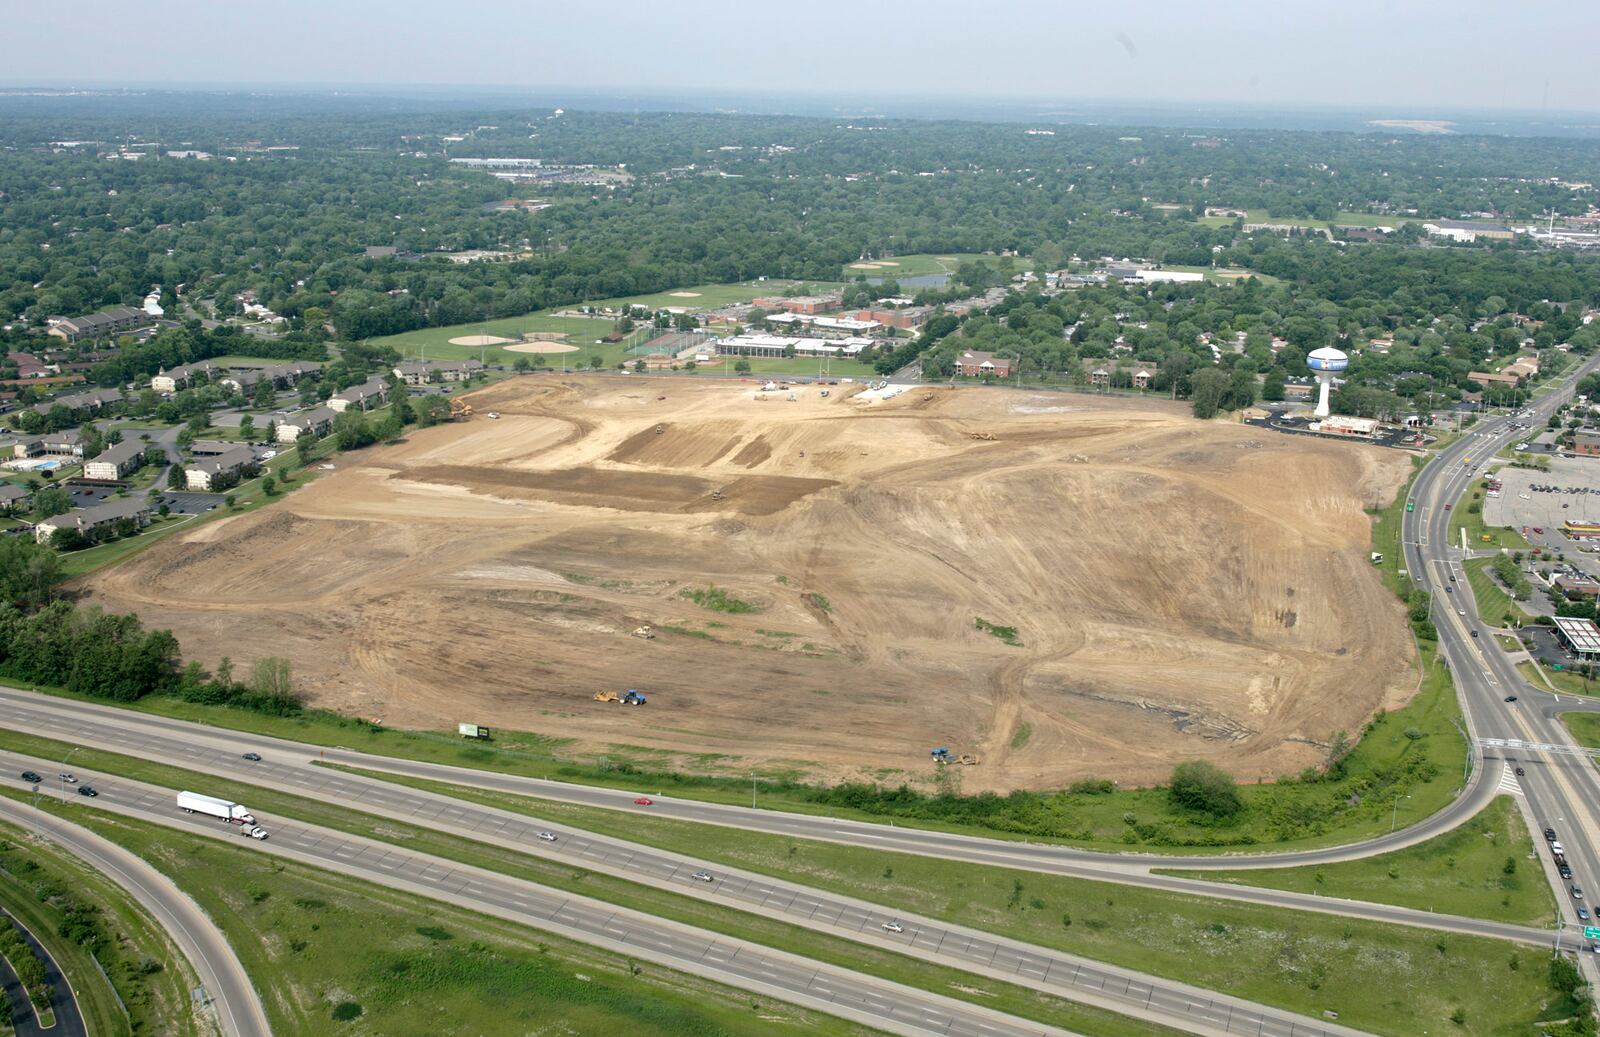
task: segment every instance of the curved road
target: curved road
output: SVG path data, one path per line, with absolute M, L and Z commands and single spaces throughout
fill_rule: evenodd
M 55 1017 L 51 1028 L 41 1028 L 37 1014 L 9 961 L 0 957 L 0 975 L 4 980 L 4 994 L 11 1001 L 13 1026 L 16 1037 L 88 1037 L 75 989 L 50 953 L 30 930 L 9 913 L 0 911 L 0 917 L 14 925 L 24 941 L 43 962 L 45 981 L 53 988 L 50 1007 Z
M 221 933 L 199 906 L 152 866 L 125 849 L 89 831 L 20 802 L 0 796 L 0 817 L 64 848 L 124 890 L 154 917 L 188 960 L 216 1006 L 218 1021 L 227 1037 L 270 1037 L 270 1028 L 260 1001 L 243 967 Z M 36 761 L 35 767 L 49 765 Z
M 241 846 L 506 919 L 622 954 L 896 1033 L 962 1035 L 969 1037 L 1036 1037 L 1061 1031 L 966 1002 L 548 887 L 523 879 L 286 818 L 257 817 L 272 834 L 265 842 L 239 838 L 241 831 L 217 820 L 178 811 L 171 789 L 80 770 L 91 779 L 101 796 L 74 808 L 111 811 L 200 836 L 234 839 Z M 1354 1037 L 1361 1031 L 980 933 L 970 938 L 962 931 L 900 919 L 901 933 L 881 928 L 897 918 L 880 909 L 808 892 L 815 903 L 807 913 L 811 928 L 1109 1009 L 1131 1017 L 1214 1037 Z M 700 885 L 670 861 L 662 863 L 658 883 L 681 893 Z M 8 752 L 0 755 L 4 768 L 48 767 L 50 761 Z M 792 922 L 801 908 L 773 901 L 766 912 Z

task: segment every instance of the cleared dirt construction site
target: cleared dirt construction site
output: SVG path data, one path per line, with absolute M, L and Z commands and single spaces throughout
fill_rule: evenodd
M 573 755 L 653 753 L 651 763 L 895 781 L 931 774 L 930 747 L 980 755 L 981 766 L 961 769 L 965 791 L 1055 787 L 1088 775 L 1137 784 L 1164 780 L 1177 760 L 1206 757 L 1250 781 L 1322 763 L 1334 731 L 1357 734 L 1373 710 L 1402 703 L 1415 684 L 1402 609 L 1369 563 L 1370 521 L 1362 506 L 1390 499 L 1411 468 L 1406 454 L 1191 419 L 1172 404 L 986 389 L 913 389 L 890 399 L 859 399 L 854 385 L 763 394 L 751 383 L 535 375 L 474 392 L 474 408 L 502 415 L 412 432 L 404 442 L 348 457 L 335 472 L 266 509 L 207 524 L 86 581 L 90 599 L 172 629 L 193 659 L 287 655 L 311 702 L 394 725 L 449 730 L 460 720 L 566 739 Z M 597 690 L 646 692 L 643 708 L 594 702 Z

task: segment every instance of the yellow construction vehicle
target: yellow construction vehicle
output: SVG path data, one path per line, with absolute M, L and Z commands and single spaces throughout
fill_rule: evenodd
M 617 694 L 609 691 L 601 691 L 594 694 L 593 699 L 598 702 L 619 702 L 620 698 Z
M 647 624 L 633 630 L 633 636 L 643 639 L 655 639 L 655 635 L 651 626 Z
M 472 405 L 460 399 L 452 398 L 450 401 L 450 416 L 451 420 L 459 420 L 470 418 L 474 412 Z

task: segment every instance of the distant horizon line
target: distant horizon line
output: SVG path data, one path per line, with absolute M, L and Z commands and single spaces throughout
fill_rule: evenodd
M 875 101 L 953 103 L 975 108 L 999 105 L 1038 107 L 1064 105 L 1162 109 L 1177 112 L 1223 108 L 1274 113 L 1301 112 L 1388 115 L 1398 118 L 1453 114 L 1470 115 L 1495 114 L 1550 117 L 1573 116 L 1600 117 L 1600 109 L 1456 105 L 1440 103 L 1288 101 L 1272 102 L 1226 98 L 1148 98 L 1081 95 L 974 95 L 881 91 L 868 94 L 793 89 L 714 87 L 659 87 L 381 82 L 197 81 L 64 79 L 0 83 L 0 96 L 14 96 L 37 92 L 80 92 L 245 93 L 270 92 L 288 95 L 335 95 L 355 93 L 396 98 L 426 99 L 441 94 L 495 96 L 570 94 L 574 100 L 589 98 L 617 101 L 652 98 L 685 100 L 801 100 L 870 107 Z

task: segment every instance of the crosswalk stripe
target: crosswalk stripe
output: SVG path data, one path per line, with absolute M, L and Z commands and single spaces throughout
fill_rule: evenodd
M 1509 771 L 1504 771 L 1498 784 L 1498 792 L 1519 796 L 1523 795 L 1523 791 L 1514 774 Z

